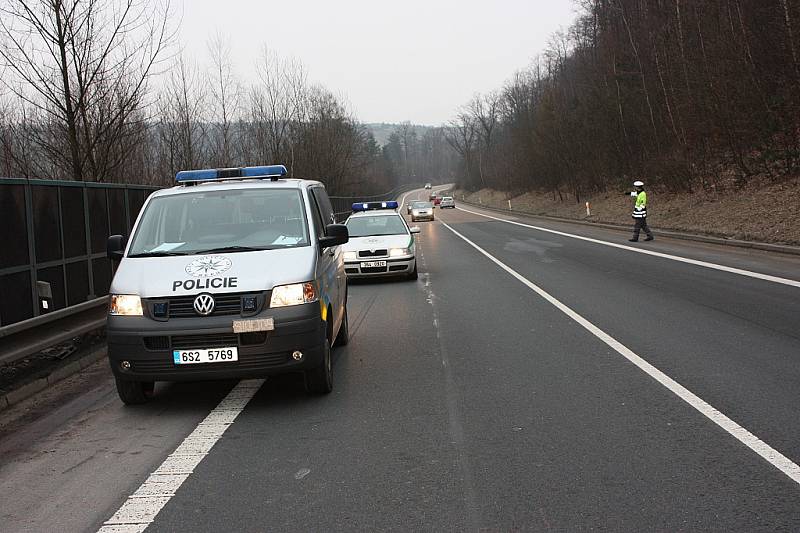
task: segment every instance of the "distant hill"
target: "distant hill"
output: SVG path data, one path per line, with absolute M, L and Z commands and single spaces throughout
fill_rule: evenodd
M 364 126 L 368 128 L 373 134 L 377 143 L 382 146 L 388 143 L 389 136 L 400 126 L 400 124 L 394 123 L 365 123 Z M 428 130 L 433 129 L 433 126 L 413 125 L 419 139 Z

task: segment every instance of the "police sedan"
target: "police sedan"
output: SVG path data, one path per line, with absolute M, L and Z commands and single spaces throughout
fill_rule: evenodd
M 344 252 L 345 270 L 348 278 L 378 277 L 385 276 L 401 276 L 411 279 L 417 279 L 417 268 L 415 254 L 415 240 L 414 235 L 421 230 L 417 227 L 409 227 L 402 216 L 397 211 L 397 202 L 369 202 L 353 204 L 353 213 L 345 223 L 349 233 L 349 242 L 341 248 Z

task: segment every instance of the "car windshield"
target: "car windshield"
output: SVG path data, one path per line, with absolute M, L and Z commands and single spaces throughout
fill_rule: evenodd
M 417 202 L 413 202 L 412 204 L 412 208 L 420 209 L 429 208 L 433 205 L 429 202 L 419 201 Z
M 153 198 L 146 207 L 129 250 L 129 257 L 139 257 L 163 255 L 184 255 L 225 251 L 230 252 L 260 250 L 306 246 L 309 242 L 305 213 L 300 191 L 293 189 L 232 189 L 220 191 L 200 191 Z
M 395 214 L 379 216 L 379 215 L 374 216 L 354 217 L 349 218 L 346 223 L 350 237 L 359 237 L 389 235 L 404 234 L 408 233 L 405 225 L 401 217 Z

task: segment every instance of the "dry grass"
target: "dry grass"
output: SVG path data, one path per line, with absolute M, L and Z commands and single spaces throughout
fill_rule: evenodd
M 702 192 L 673 194 L 648 191 L 648 221 L 651 227 L 753 241 L 800 245 L 800 177 L 780 184 L 752 184 L 740 189 L 729 188 L 722 192 L 710 193 Z M 587 220 L 585 204 L 567 198 L 562 203 L 550 193 L 530 192 L 510 199 L 513 210 L 535 214 Z M 633 224 L 630 215 L 634 200 L 621 191 L 614 194 L 607 193 L 584 199 L 590 202 L 592 216 L 587 218 L 592 221 L 622 224 Z M 495 207 L 508 208 L 506 192 L 485 189 L 475 192 L 455 191 L 455 198 Z

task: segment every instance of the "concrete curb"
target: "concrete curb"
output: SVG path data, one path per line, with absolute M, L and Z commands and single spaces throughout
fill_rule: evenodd
M 57 369 L 47 376 L 33 381 L 0 397 L 0 411 L 31 397 L 45 389 L 66 378 L 78 373 L 106 356 L 107 349 L 104 345 L 98 347 L 66 365 Z
M 794 246 L 748 241 L 710 236 L 677 232 L 666 230 L 651 229 L 655 235 L 678 239 L 746 248 L 795 255 L 800 255 L 800 247 Z M 512 214 L 524 217 L 570 223 L 579 225 L 629 231 L 633 226 L 617 224 L 594 222 L 587 220 L 581 220 L 537 214 L 494 207 L 460 200 L 462 204 L 505 214 Z

